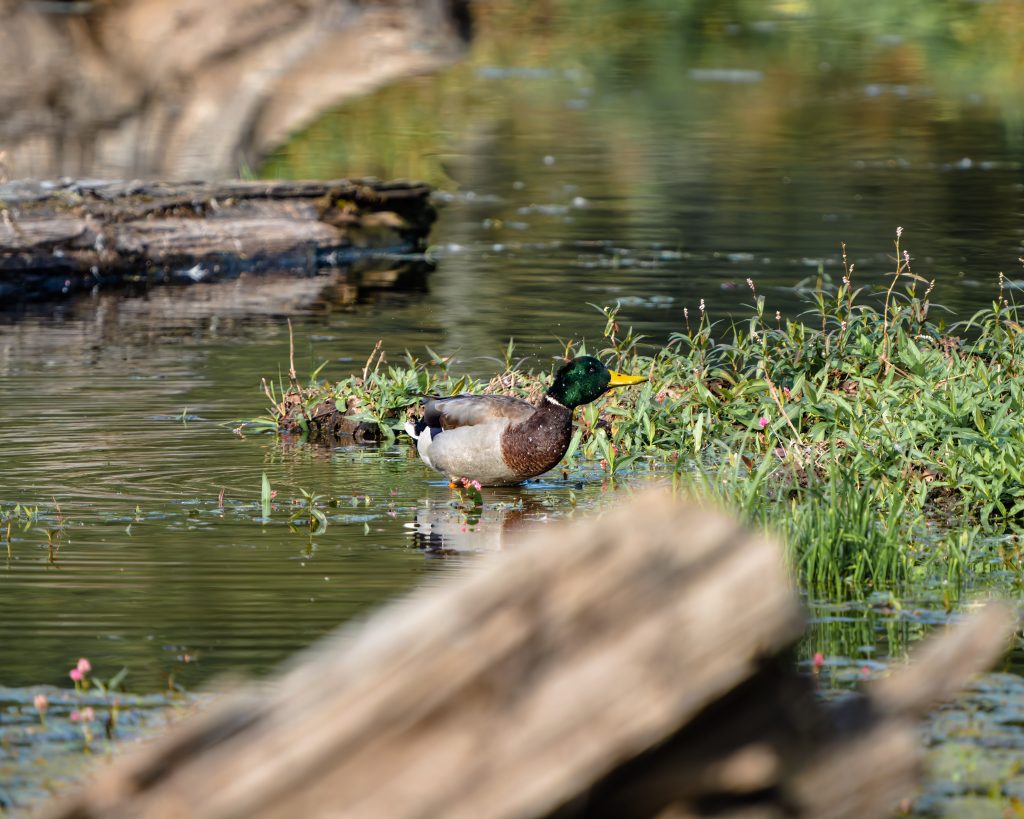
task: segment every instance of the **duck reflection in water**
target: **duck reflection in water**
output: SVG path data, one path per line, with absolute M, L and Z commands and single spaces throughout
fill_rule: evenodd
M 433 556 L 442 556 L 470 552 L 490 552 L 501 551 L 514 545 L 529 529 L 544 524 L 551 508 L 541 500 L 510 492 L 507 500 L 485 504 L 473 510 L 446 502 L 428 501 L 417 508 L 414 522 L 404 524 L 410 532 L 413 546 Z

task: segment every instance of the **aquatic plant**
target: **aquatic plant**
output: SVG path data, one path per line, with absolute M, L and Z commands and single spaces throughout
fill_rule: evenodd
M 482 486 L 479 481 L 462 478 L 448 484 L 459 496 L 458 505 L 463 513 L 463 521 L 465 525 L 474 526 L 479 523 L 483 510 L 484 503 L 482 491 Z
M 6 508 L 0 507 L 0 532 L 4 540 L 8 561 L 12 558 L 13 553 L 12 549 L 13 529 L 17 523 L 25 533 L 34 527 L 39 516 L 39 508 L 21 504 L 16 504 L 15 506 Z
M 94 737 L 91 724 L 96 720 L 96 715 L 94 709 L 90 706 L 86 706 L 80 709 L 76 709 L 71 712 L 69 716 L 70 721 L 80 725 L 82 732 L 85 750 L 90 750 Z
M 90 678 L 92 683 L 102 695 L 106 696 L 118 691 L 124 691 L 123 683 L 129 672 L 127 667 L 122 667 L 117 673 L 105 681 L 96 676 Z
M 46 713 L 49 706 L 49 701 L 46 695 L 42 693 L 37 693 L 33 699 L 33 705 L 38 713 L 41 725 L 45 728 L 46 724 Z
M 81 657 L 76 664 L 69 672 L 69 677 L 74 682 L 76 692 L 81 693 L 88 690 L 90 686 L 89 674 L 93 670 L 90 662 L 87 658 Z
M 262 518 L 267 519 L 270 517 L 271 507 L 271 502 L 273 494 L 267 473 L 263 472 L 261 480 L 261 493 L 260 506 Z
M 294 501 L 298 508 L 289 516 L 289 525 L 294 530 L 302 529 L 311 534 L 321 534 L 327 529 L 328 521 L 324 512 L 317 505 L 323 500 L 323 496 L 300 488 L 302 498 Z

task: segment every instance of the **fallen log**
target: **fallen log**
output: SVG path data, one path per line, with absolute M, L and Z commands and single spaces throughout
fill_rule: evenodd
M 790 652 L 804 625 L 777 546 L 724 516 L 652 491 L 593 521 L 552 526 L 511 552 L 495 555 L 446 585 L 421 592 L 307 650 L 270 685 L 246 687 L 152 746 L 127 756 L 46 814 L 54 819 L 101 817 L 440 817 L 487 819 L 538 817 L 864 817 L 885 816 L 911 787 L 921 751 L 914 721 L 937 697 L 948 696 L 1005 650 L 1014 619 L 997 605 L 952 628 L 920 653 L 919 664 L 834 705 L 817 700 L 810 681 L 794 671 Z
M 338 180 L 325 182 L 246 182 L 194 183 L 102 182 L 93 180 L 60 183 L 20 182 L 0 184 L 0 304 L 54 297 L 126 283 L 191 283 L 237 277 L 243 273 L 270 271 L 312 275 L 323 269 L 341 267 L 368 256 L 421 251 L 436 215 L 429 199 L 429 187 L 418 183 Z

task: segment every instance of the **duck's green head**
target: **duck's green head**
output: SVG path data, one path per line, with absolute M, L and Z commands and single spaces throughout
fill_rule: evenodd
M 580 356 L 566 363 L 555 375 L 554 382 L 546 393 L 557 402 L 571 409 L 594 401 L 611 388 L 639 383 L 647 379 L 642 377 L 623 375 L 610 370 L 599 360 L 591 356 Z

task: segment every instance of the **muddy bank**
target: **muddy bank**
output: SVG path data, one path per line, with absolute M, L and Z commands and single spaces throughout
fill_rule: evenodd
M 124 285 L 143 286 L 162 283 L 186 284 L 235 278 L 245 273 L 276 272 L 310 275 L 383 255 L 409 253 L 422 249 L 435 215 L 427 187 L 418 183 L 338 180 L 325 182 L 233 182 L 176 184 L 85 180 L 60 183 L 18 182 L 0 185 L 0 306 L 62 297 L 88 290 Z M 382 271 L 381 285 L 402 278 L 392 264 Z
M 266 153 L 329 106 L 394 80 L 442 67 L 462 54 L 472 30 L 467 0 L 255 0 L 190 0 L 169 4 L 162 0 L 127 0 L 65 3 L 0 0 L 0 179 L 67 175 L 108 177 L 209 178 L 237 175 L 242 167 L 255 167 Z

